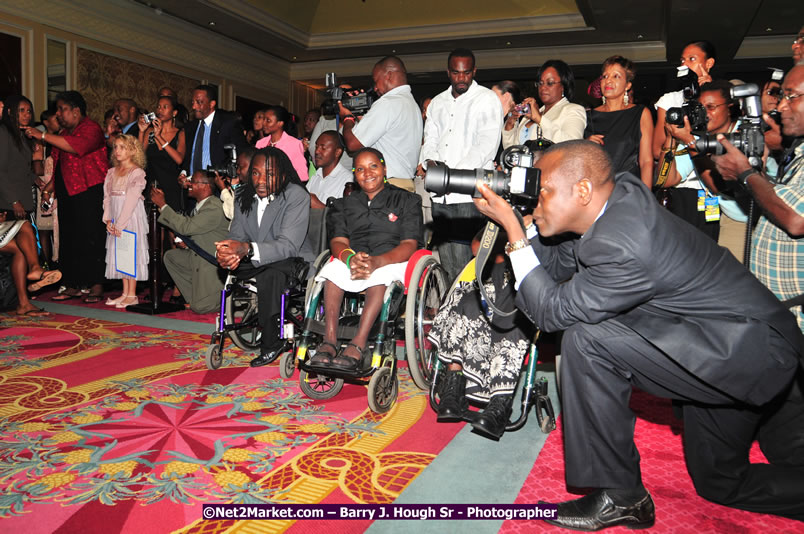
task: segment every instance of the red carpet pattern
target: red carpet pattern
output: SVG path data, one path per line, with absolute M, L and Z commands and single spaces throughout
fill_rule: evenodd
M 656 505 L 656 523 L 650 533 L 693 533 L 742 534 L 764 532 L 799 534 L 804 532 L 804 523 L 775 516 L 755 513 L 729 508 L 712 503 L 697 496 L 685 466 L 681 438 L 681 422 L 673 417 L 670 401 L 635 390 L 630 404 L 636 415 L 635 440 L 640 454 L 643 482 L 652 495 Z M 560 423 L 559 428 L 550 435 L 523 487 L 515 503 L 558 502 L 576 498 L 580 495 L 567 493 L 564 476 L 564 458 Z M 504 534 L 525 533 L 549 531 L 562 532 L 567 531 L 542 522 L 506 521 L 500 531 Z M 765 462 L 756 443 L 750 458 L 754 462 Z M 605 532 L 634 532 L 623 527 L 615 527 Z
M 209 336 L 168 332 L 104 321 L 56 315 L 36 320 L 0 316 L 0 429 L 3 443 L 0 452 L 0 529 L 7 532 L 220 532 L 233 526 L 230 521 L 200 521 L 201 502 L 249 503 L 390 503 L 430 462 L 459 429 L 432 431 L 437 426 L 424 394 L 412 383 L 405 370 L 400 370 L 400 392 L 396 405 L 388 414 L 378 415 L 367 410 L 365 386 L 348 384 L 339 395 L 326 401 L 312 401 L 299 392 L 298 378 L 280 379 L 276 364 L 256 370 L 246 366 L 251 357 L 230 345 L 225 349 L 223 368 L 208 372 L 202 360 Z M 283 532 L 292 522 L 260 521 L 259 528 Z

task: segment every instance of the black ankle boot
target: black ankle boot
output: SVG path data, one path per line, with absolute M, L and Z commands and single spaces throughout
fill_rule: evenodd
M 512 412 L 513 395 L 495 395 L 490 401 L 485 409 L 479 414 L 475 418 L 472 424 L 473 428 L 481 434 L 492 439 L 498 440 L 503 434 Z
M 465 393 L 466 379 L 462 372 L 448 370 L 445 374 L 440 393 L 440 401 L 438 405 L 438 409 L 437 422 L 457 422 L 462 421 L 464 415 L 468 409 L 468 402 L 464 394 Z

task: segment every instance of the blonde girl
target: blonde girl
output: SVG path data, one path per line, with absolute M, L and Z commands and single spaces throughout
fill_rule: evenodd
M 117 135 L 113 141 L 112 167 L 108 172 L 104 183 L 103 220 L 107 227 L 106 260 L 106 279 L 123 279 L 123 294 L 115 299 L 107 299 L 106 305 L 121 308 L 139 303 L 136 292 L 136 281 L 148 279 L 148 244 L 147 239 L 148 227 L 142 194 L 146 184 L 146 175 L 144 169 L 146 162 L 143 147 L 136 137 L 129 135 Z M 125 274 L 118 271 L 115 258 L 115 239 L 122 236 L 124 231 L 136 233 L 136 261 L 135 272 Z

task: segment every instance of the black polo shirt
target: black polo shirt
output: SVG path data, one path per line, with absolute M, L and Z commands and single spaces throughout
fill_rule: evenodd
M 417 248 L 423 248 L 423 220 L 421 204 L 421 198 L 417 195 L 387 183 L 369 204 L 368 196 L 361 190 L 355 191 L 348 197 L 337 199 L 327 211 L 327 228 L 329 239 L 337 237 L 345 237 L 349 239 L 350 247 L 357 252 L 365 252 L 372 256 L 382 255 L 398 246 L 402 240 L 413 239 L 417 240 Z

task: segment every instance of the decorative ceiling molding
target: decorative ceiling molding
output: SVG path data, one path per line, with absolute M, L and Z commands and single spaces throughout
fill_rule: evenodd
M 578 13 L 530 17 L 524 17 L 416 26 L 342 32 L 320 33 L 313 33 L 299 29 L 244 0 L 199 0 L 203 4 L 239 17 L 244 22 L 264 30 L 268 30 L 308 50 L 382 44 L 442 40 L 551 32 L 594 30 L 587 26 L 582 15 Z
M 735 55 L 735 59 L 770 58 L 791 55 L 791 47 L 795 36 L 774 36 L 746 37 L 737 51 Z
M 311 34 L 307 45 L 309 49 L 337 48 L 341 47 L 428 41 L 437 41 L 495 36 L 594 30 L 586 25 L 581 14 L 560 15 L 504 19 L 411 27 L 331 33 Z
M 475 50 L 477 69 L 519 69 L 525 66 L 531 66 L 535 69 L 545 61 L 552 58 L 560 58 L 570 64 L 600 64 L 607 58 L 616 54 L 624 55 L 635 62 L 663 62 L 666 54 L 664 43 L 659 41 L 643 42 L 612 43 L 600 45 L 579 45 L 548 47 L 487 50 Z M 326 72 L 336 72 L 340 78 L 352 76 L 370 76 L 372 68 L 381 57 L 368 58 L 320 61 L 295 64 L 291 66 L 290 75 L 292 80 L 304 81 L 313 86 L 322 85 Z M 447 53 L 408 55 L 401 57 L 409 73 L 422 73 L 446 70 Z
M 124 0 L 104 0 L 100 9 L 96 0 L 48 0 L 47 4 L 34 0 L 0 0 L 0 10 L 51 27 L 142 54 L 210 75 L 210 79 L 220 78 L 255 86 L 264 86 L 284 94 L 289 80 L 289 64 L 270 55 L 211 32 L 206 32 L 193 25 L 168 15 L 154 17 L 154 11 L 137 3 Z
M 243 0 L 200 0 L 200 3 L 227 12 L 238 17 L 244 22 L 263 30 L 267 30 L 302 47 L 308 47 L 310 33 L 302 30 L 301 30 L 287 23 L 280 19 L 269 14 L 263 9 L 258 8 Z

